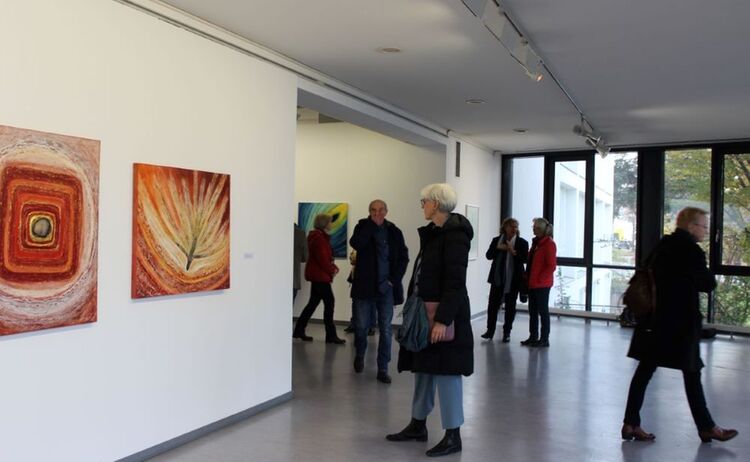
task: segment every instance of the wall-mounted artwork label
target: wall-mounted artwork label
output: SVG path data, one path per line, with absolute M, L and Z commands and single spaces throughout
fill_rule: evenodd
M 331 238 L 330 242 L 333 249 L 334 258 L 347 258 L 347 237 L 348 215 L 348 203 L 316 203 L 300 202 L 298 209 L 298 226 L 307 233 L 313 229 L 315 217 L 319 214 L 328 214 L 332 216 L 331 229 L 329 233 Z
M 471 242 L 471 245 L 469 253 L 469 260 L 476 260 L 478 256 L 479 227 L 479 207 L 472 205 L 466 205 L 465 207 L 466 217 L 471 224 L 474 231 L 474 236 Z
M 223 289 L 229 288 L 230 280 L 230 175 L 177 168 L 135 163 L 133 174 L 134 187 L 133 196 L 133 244 L 131 294 L 132 298 L 139 298 Z
M 97 318 L 97 250 L 99 170 L 100 141 L 3 126 L 0 126 L 0 261 L 0 336 L 50 328 L 95 322 Z

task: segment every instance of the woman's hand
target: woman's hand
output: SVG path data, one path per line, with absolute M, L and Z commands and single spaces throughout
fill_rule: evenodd
M 441 341 L 445 337 L 446 325 L 436 321 L 433 326 L 431 333 L 431 340 L 430 338 L 431 343 L 437 343 Z

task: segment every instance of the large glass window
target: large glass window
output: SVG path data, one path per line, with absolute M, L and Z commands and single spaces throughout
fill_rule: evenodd
M 586 161 L 567 161 L 555 162 L 554 203 L 554 233 L 558 257 L 583 258 L 584 254 L 585 199 L 586 185 Z
M 728 266 L 750 266 L 750 154 L 728 154 L 724 156 L 723 176 L 724 180 L 723 189 L 723 222 L 721 235 L 722 239 L 722 264 Z
M 586 274 L 587 270 L 585 267 L 563 266 L 558 265 L 554 277 L 554 284 L 550 293 L 549 306 L 553 308 L 569 310 L 585 310 L 586 290 Z
M 750 277 L 721 275 L 716 277 L 718 284 L 715 292 L 714 305 L 714 322 L 720 324 L 750 327 Z
M 736 326 L 737 331 L 750 332 L 750 143 L 708 143 L 699 147 L 645 147 L 637 152 L 621 152 L 602 157 L 592 152 L 561 152 L 504 158 L 504 179 L 511 173 L 513 180 L 505 183 L 503 194 L 511 194 L 508 184 L 512 184 L 512 201 L 503 203 L 503 207 L 511 206 L 528 237 L 531 217 L 548 215 L 552 218 L 558 251 L 558 267 L 550 297 L 550 306 L 561 310 L 586 310 L 611 315 L 621 313 L 623 294 L 639 260 L 643 262 L 662 236 L 674 231 L 677 213 L 688 205 L 709 211 L 710 234 L 700 244 L 706 253 L 709 270 L 716 275 L 718 285 L 714 293 L 700 295 L 700 307 L 709 322 L 724 326 Z
M 532 219 L 543 215 L 544 187 L 544 157 L 530 157 L 528 158 L 516 158 L 511 161 L 512 180 L 511 213 L 519 222 L 519 230 L 521 235 L 526 237 L 529 242 L 531 241 Z
M 668 234 L 674 231 L 676 215 L 683 208 L 689 206 L 698 207 L 710 211 L 711 187 L 711 149 L 695 149 L 693 150 L 674 150 L 665 152 L 664 169 L 664 202 L 663 233 Z M 705 249 L 709 248 L 707 240 L 703 244 Z
M 591 310 L 595 312 L 618 314 L 622 311 L 623 305 L 622 300 L 622 296 L 627 286 L 628 282 L 634 273 L 634 269 L 593 268 L 592 277 L 592 295 Z
M 595 156 L 594 202 L 593 263 L 596 264 L 634 267 L 635 263 L 637 187 L 637 162 L 638 156 L 636 152 L 613 153 L 605 157 Z

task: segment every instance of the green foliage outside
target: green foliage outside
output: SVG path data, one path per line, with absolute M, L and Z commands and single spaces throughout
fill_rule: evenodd
M 616 215 L 627 213 L 634 213 L 636 204 L 637 188 L 637 155 L 630 156 L 618 156 L 615 161 L 614 172 L 614 182 L 613 207 Z
M 724 178 L 724 207 L 722 245 L 722 262 L 726 265 L 747 266 L 750 262 L 750 229 L 748 225 L 750 218 L 750 154 L 725 155 Z M 679 210 L 687 206 L 694 206 L 708 209 L 711 198 L 711 150 L 686 150 L 684 151 L 667 151 L 665 158 L 665 197 L 664 234 L 672 232 L 676 215 Z M 750 325 L 750 278 L 735 276 L 717 276 L 718 285 L 715 295 L 714 304 L 715 322 L 721 324 L 744 326 Z M 710 242 L 707 240 L 700 244 L 708 254 Z

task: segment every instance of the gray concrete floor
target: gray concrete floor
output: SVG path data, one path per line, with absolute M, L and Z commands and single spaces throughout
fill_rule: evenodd
M 484 330 L 485 319 L 475 321 L 475 374 L 464 380 L 465 425 L 461 428 L 464 452 L 441 459 L 446 460 L 483 461 L 596 461 L 660 462 L 673 461 L 750 461 L 750 393 L 750 338 L 720 336 L 701 345 L 705 365 L 703 381 L 709 407 L 718 425 L 740 429 L 740 436 L 727 443 L 701 444 L 688 409 L 680 371 L 658 369 L 650 385 L 642 413 L 643 427 L 657 435 L 656 442 L 622 442 L 619 433 L 627 390 L 636 362 L 625 357 L 631 331 L 610 323 L 569 318 L 552 319 L 551 349 L 531 349 L 518 345 L 526 336 L 527 316 L 519 315 L 511 343 L 487 342 L 478 337 Z M 323 461 L 392 461 L 427 460 L 423 452 L 442 438 L 438 406 L 428 420 L 429 442 L 388 443 L 383 435 L 400 430 L 409 420 L 413 379 L 411 373 L 395 373 L 396 341 L 392 366 L 393 385 L 388 386 L 375 381 L 375 337 L 371 337 L 364 374 L 353 374 L 353 336 L 340 333 L 348 341 L 345 346 L 325 345 L 322 326 L 313 323 L 307 333 L 315 337 L 314 343 L 293 342 L 293 400 L 244 421 L 152 459 L 156 462 Z

